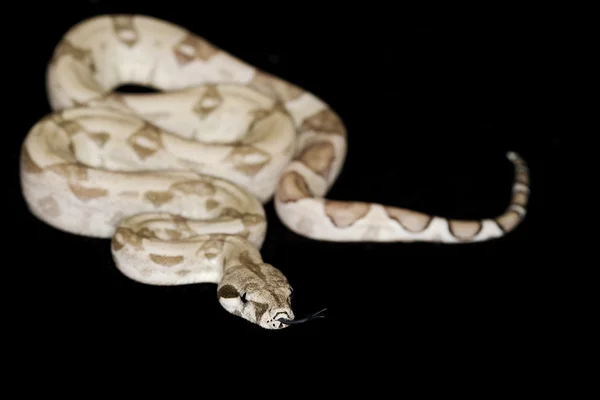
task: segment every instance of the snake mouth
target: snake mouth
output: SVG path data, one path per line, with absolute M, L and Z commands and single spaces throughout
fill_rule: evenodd
M 291 320 L 287 318 L 278 318 L 276 317 L 275 319 L 283 324 L 289 325 L 302 323 L 310 321 L 314 319 L 323 318 L 327 317 L 323 313 L 328 309 L 323 309 L 319 311 L 309 315 L 307 317 L 299 319 L 295 319 Z
M 273 320 L 281 322 L 283 320 L 289 320 L 289 316 L 288 312 L 284 311 L 279 311 L 281 312 L 277 312 L 275 316 L 274 315 Z

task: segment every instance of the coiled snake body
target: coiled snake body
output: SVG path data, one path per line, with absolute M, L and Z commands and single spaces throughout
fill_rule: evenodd
M 515 152 L 507 155 L 516 168 L 512 200 L 503 215 L 479 221 L 454 220 L 396 207 L 353 201 L 336 201 L 323 198 L 340 173 L 346 154 L 346 130 L 338 115 L 322 100 L 298 87 L 243 62 L 192 33 L 169 22 L 142 15 L 104 15 L 85 20 L 70 29 L 58 44 L 47 70 L 47 90 L 53 111 L 34 125 L 24 141 L 21 154 L 21 185 L 28 206 L 33 215 L 55 228 L 75 234 L 112 239 L 112 253 L 116 266 L 129 278 L 151 285 L 178 285 L 205 282 L 216 283 L 219 303 L 229 312 L 267 329 L 279 329 L 295 322 L 290 300 L 292 290 L 285 276 L 275 267 L 263 261 L 260 251 L 267 230 L 263 204 L 272 199 L 279 219 L 292 231 L 314 239 L 333 241 L 420 241 L 460 243 L 495 239 L 514 229 L 524 217 L 529 194 L 527 165 Z M 124 83 L 151 86 L 163 92 L 147 94 L 124 94 L 113 91 Z

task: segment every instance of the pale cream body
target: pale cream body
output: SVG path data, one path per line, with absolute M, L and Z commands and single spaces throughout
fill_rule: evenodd
M 174 24 L 145 16 L 98 16 L 74 26 L 59 43 L 48 69 L 47 88 L 53 113 L 43 118 L 31 130 L 22 147 L 21 179 L 24 196 L 32 213 L 51 226 L 76 234 L 112 239 L 115 264 L 128 277 L 149 284 L 168 285 L 210 282 L 219 284 L 219 301 L 229 311 L 263 327 L 276 329 L 284 326 L 275 320 L 276 314 L 294 318 L 289 300 L 289 284 L 277 269 L 261 260 L 259 251 L 267 231 L 263 204 L 273 199 L 278 217 L 294 232 L 314 239 L 332 241 L 422 241 L 452 243 L 474 242 L 498 238 L 513 230 L 524 218 L 529 195 L 529 178 L 527 164 L 514 152 L 507 155 L 516 167 L 512 200 L 503 215 L 478 221 L 459 221 L 385 205 L 351 201 L 331 201 L 324 197 L 342 170 L 347 148 L 346 130 L 339 116 L 323 101 L 303 89 L 257 69 Z M 165 91 L 157 94 L 118 94 L 113 89 L 123 84 L 141 84 Z M 238 300 L 247 292 L 247 303 Z

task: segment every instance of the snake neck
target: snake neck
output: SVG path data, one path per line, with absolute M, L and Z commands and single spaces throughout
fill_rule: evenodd
M 198 283 L 218 283 L 229 269 L 241 263 L 262 262 L 259 250 L 247 239 L 236 233 L 225 233 L 203 232 L 203 224 L 198 221 L 193 221 L 166 213 L 143 213 L 126 218 L 119 223 L 112 237 L 112 255 L 119 269 L 126 275 L 143 283 L 159 285 L 176 285 Z
M 292 290 L 285 276 L 274 266 L 264 262 L 258 249 L 249 241 L 240 235 L 222 234 L 214 234 L 182 236 L 176 239 L 167 239 L 164 232 L 158 229 L 156 224 L 134 224 L 132 220 L 147 217 L 142 214 L 126 220 L 118 226 L 112 239 L 112 254 L 118 268 L 128 277 L 147 284 L 162 285 L 177 285 L 199 283 L 214 283 L 218 285 L 217 294 L 219 302 L 228 312 L 269 329 L 280 329 L 286 326 L 279 319 L 290 320 L 294 319 L 294 314 L 291 308 L 291 298 Z M 162 223 L 163 230 L 170 229 L 168 224 Z

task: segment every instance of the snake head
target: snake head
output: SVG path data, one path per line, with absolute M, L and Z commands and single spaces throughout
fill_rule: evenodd
M 219 301 L 223 308 L 233 314 L 267 329 L 281 329 L 288 326 L 279 320 L 293 320 L 294 316 L 291 306 L 291 301 L 293 290 L 284 275 L 272 265 L 264 263 L 250 263 L 246 263 L 228 268 L 218 286 L 217 293 Z

